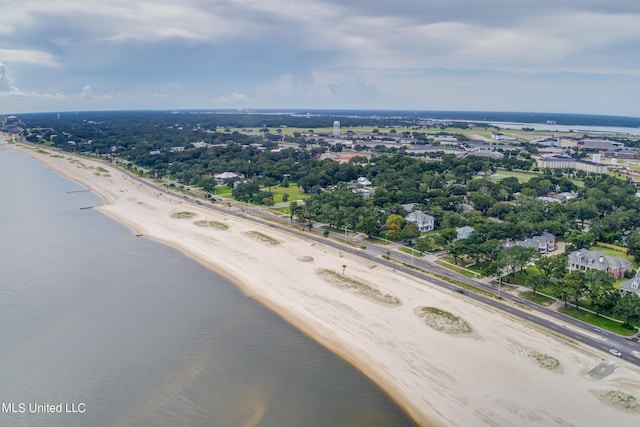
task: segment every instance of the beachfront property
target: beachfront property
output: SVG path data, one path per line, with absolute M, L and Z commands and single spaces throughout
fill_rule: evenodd
M 593 269 L 604 271 L 616 279 L 623 278 L 625 274 L 630 268 L 630 262 L 625 259 L 606 255 L 604 252 L 581 249 L 568 255 L 568 271 L 585 271 Z
M 471 234 L 475 231 L 473 227 L 469 226 L 463 226 L 465 227 L 456 228 L 457 235 L 456 240 L 464 239 L 469 238 Z
M 544 156 L 538 159 L 537 160 L 537 166 L 541 169 L 566 169 L 581 170 L 588 173 L 606 174 L 607 170 L 607 166 L 599 163 L 591 162 L 578 159 L 567 156 L 551 155 L 553 156 Z
M 514 242 L 506 242 L 502 247 L 508 248 L 514 246 L 519 246 L 527 248 L 533 248 L 537 250 L 539 254 L 545 254 L 551 252 L 555 249 L 555 237 L 552 233 L 544 232 L 540 235 L 531 237 L 524 240 Z
M 420 232 L 426 232 L 434 230 L 435 226 L 435 218 L 432 216 L 425 213 L 421 211 L 414 211 L 409 213 L 405 219 L 408 222 L 412 222 L 416 223 Z

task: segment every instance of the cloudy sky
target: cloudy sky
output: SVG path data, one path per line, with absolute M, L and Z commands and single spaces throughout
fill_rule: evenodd
M 520 111 L 584 113 L 640 116 L 640 0 L 169 0 L 0 0 L 0 113 L 112 109 L 247 108 L 297 108 Z

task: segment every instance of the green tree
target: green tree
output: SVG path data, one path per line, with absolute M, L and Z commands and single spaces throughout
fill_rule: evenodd
M 627 237 L 626 244 L 629 250 L 629 254 L 633 255 L 636 261 L 636 262 L 640 262 L 640 230 L 636 230 Z
M 465 241 L 469 239 L 462 239 L 458 240 L 455 240 L 447 246 L 448 253 L 452 256 L 454 260 L 454 264 L 458 265 L 457 264 L 458 258 L 462 255 L 466 253 L 466 245 Z
M 584 229 L 584 224 L 585 220 L 592 219 L 598 216 L 598 212 L 592 201 L 586 200 L 581 200 L 571 205 L 574 211 L 575 217 L 581 221 L 581 228 Z
M 613 285 L 614 281 L 613 277 L 604 271 L 600 270 L 592 269 L 585 272 L 585 284 L 589 297 L 591 298 L 592 306 L 598 316 L 603 309 L 612 308 L 611 305 L 612 300 L 611 296 L 614 291 Z
M 407 222 L 402 229 L 402 230 L 401 234 L 403 239 L 407 240 L 410 245 L 411 241 L 420 235 L 420 232 L 418 227 L 416 223 L 414 222 Z
M 269 197 L 266 197 L 262 199 L 262 203 L 267 206 L 273 206 L 274 204 L 274 202 L 273 198 Z
M 567 243 L 566 250 L 570 251 L 573 250 L 578 250 L 584 248 L 588 248 L 593 245 L 595 238 L 592 232 L 585 232 L 578 230 L 572 230 L 569 234 L 565 236 L 565 242 Z
M 554 277 L 558 278 L 562 277 L 566 274 L 567 262 L 567 255 L 556 255 L 554 256 L 543 256 L 539 258 L 536 262 L 536 267 L 542 271 L 547 277 Z
M 533 248 L 526 248 L 515 244 L 514 246 L 500 250 L 496 260 L 499 271 L 503 272 L 507 275 L 515 273 L 517 271 L 522 271 L 526 265 L 539 256 L 538 252 Z
M 543 275 L 537 275 L 527 280 L 527 284 L 531 289 L 532 291 L 534 296 L 535 296 L 538 288 L 547 286 L 549 283 L 547 276 Z
M 564 281 L 570 296 L 573 297 L 576 310 L 579 310 L 579 300 L 582 296 L 586 290 L 585 279 L 585 273 L 581 271 L 576 270 L 569 273 L 564 277 Z M 566 306 L 566 300 L 565 303 Z
M 572 289 L 570 285 L 567 281 L 559 279 L 552 282 L 553 286 L 553 294 L 564 301 L 564 306 L 568 308 L 568 299 L 571 295 Z
M 386 231 L 387 237 L 391 239 L 395 239 L 401 235 L 402 229 L 402 224 L 405 219 L 401 216 L 396 214 L 392 214 L 387 217 L 386 224 Z
M 300 208 L 297 202 L 298 201 L 293 201 L 289 203 L 290 217 L 292 220 L 297 210 Z
M 287 193 L 283 193 L 282 196 L 282 200 L 283 202 L 287 202 L 289 198 L 289 194 Z
M 630 327 L 632 321 L 640 319 L 640 298 L 636 293 L 632 292 L 627 292 L 623 297 L 619 299 L 615 307 L 614 312 L 622 316 L 624 320 L 624 324 L 628 327 Z

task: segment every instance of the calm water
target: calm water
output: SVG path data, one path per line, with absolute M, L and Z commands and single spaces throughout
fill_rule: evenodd
M 101 203 L 99 199 L 76 184 L 63 179 L 30 158 L 0 145 L 0 404 L 0 426 L 390 426 L 412 425 L 402 411 L 379 389 L 364 376 L 256 302 L 243 296 L 232 284 L 171 249 L 132 235 L 127 229 L 94 210 L 79 210 L 83 207 Z M 61 410 L 76 410 L 84 413 L 31 413 L 36 404 L 61 404 Z

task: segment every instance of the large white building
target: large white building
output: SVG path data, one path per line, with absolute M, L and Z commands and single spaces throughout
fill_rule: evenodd
M 541 169 L 574 169 L 592 173 L 603 174 L 607 172 L 607 166 L 602 164 L 586 161 L 566 156 L 548 156 L 546 157 L 542 157 L 537 160 L 537 166 Z

